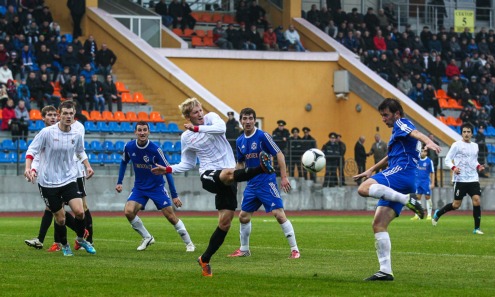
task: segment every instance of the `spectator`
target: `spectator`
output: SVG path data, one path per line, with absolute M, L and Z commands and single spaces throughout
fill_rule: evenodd
M 190 29 L 194 29 L 196 22 L 196 20 L 192 17 L 191 13 L 192 11 L 189 5 L 186 0 L 181 0 L 181 3 L 183 16 L 181 25 L 181 29 L 183 29 L 183 30 L 187 27 Z
M 310 11 L 307 12 L 307 16 L 306 18 L 310 23 L 319 28 L 321 28 L 321 16 L 320 12 L 317 8 L 316 4 L 312 4 L 311 7 Z
M 447 89 L 447 95 L 457 100 L 461 99 L 461 95 L 464 89 L 464 86 L 462 82 L 459 78 L 459 75 L 454 75 L 451 80 L 448 84 Z
M 241 46 L 241 49 L 255 49 L 254 46 L 254 44 L 250 44 L 248 34 L 249 36 L 249 32 L 250 31 L 246 30 L 246 26 L 244 23 L 240 23 L 240 28 L 238 32 L 239 36 L 239 42 Z
M 30 71 L 28 77 L 26 81 L 26 84 L 28 87 L 32 98 L 36 101 L 38 109 L 40 110 L 44 107 L 43 94 L 42 92 L 40 79 L 37 77 L 35 71 Z
M 342 136 L 339 134 L 337 134 L 337 142 L 340 148 L 340 153 L 341 153 L 339 161 L 339 169 L 340 185 L 345 186 L 346 186 L 344 171 L 345 160 L 346 146 L 344 142 L 342 140 Z
M 8 68 L 8 64 L 6 63 L 2 64 L 1 63 L 0 74 L 0 84 L 4 84 L 6 85 L 8 80 L 12 80 L 14 79 L 12 73 L 12 71 Z
M 383 30 L 387 27 L 389 26 L 389 22 L 388 18 L 385 14 L 385 13 L 384 9 L 378 9 L 378 12 L 376 16 L 379 22 L 378 21 L 380 29 Z
M 460 74 L 460 70 L 456 63 L 456 61 L 455 59 L 451 59 L 449 64 L 446 67 L 446 74 L 447 78 L 451 79 L 455 76 L 459 76 Z
M 78 87 L 77 82 L 77 75 L 75 74 L 70 74 L 69 79 L 62 85 L 61 92 L 62 97 L 69 99 L 72 99 L 77 100 Z
M 94 74 L 91 79 L 91 80 L 88 84 L 87 88 L 88 98 L 94 102 L 94 109 L 103 112 L 105 107 L 105 100 L 103 94 L 104 92 L 102 83 L 98 81 L 98 78 L 96 74 Z
M 374 48 L 378 53 L 386 52 L 387 50 L 386 43 L 384 38 L 382 35 L 382 31 L 380 30 L 378 30 L 373 38 Z
M 226 30 L 224 29 L 221 21 L 216 22 L 216 26 L 213 30 L 213 41 L 219 48 L 224 49 L 233 49 L 233 44 L 228 38 L 228 34 Z
M 12 75 L 16 81 L 17 80 L 24 78 L 24 76 L 22 70 L 22 64 L 20 59 L 16 51 L 12 51 L 8 62 L 8 68 L 12 71 Z
M 256 25 L 252 24 L 254 25 L 251 25 L 247 35 L 247 41 L 244 46 L 244 49 L 248 49 L 261 50 L 263 49 L 263 41 L 259 33 L 258 33 Z
M 369 156 L 373 155 L 375 164 L 382 160 L 387 154 L 388 149 L 387 147 L 387 143 L 384 142 L 381 138 L 379 134 L 375 134 L 374 139 L 376 140 L 375 141 L 367 154 L 367 156 Z M 379 169 L 377 172 L 380 171 Z
M 27 141 L 29 122 L 30 121 L 29 112 L 25 105 L 25 101 L 23 100 L 19 100 L 18 105 L 14 108 L 15 114 L 15 121 L 11 125 L 12 134 L 13 138 L 16 138 L 23 139 Z M 17 127 L 14 126 L 17 125 Z
M 333 24 L 332 14 L 330 10 L 325 6 L 323 6 L 321 7 L 320 16 L 320 29 L 323 31 L 327 34 L 329 34 L 329 28 L 330 22 L 331 20 Z
M 250 5 L 249 8 L 249 25 L 254 25 L 258 28 L 262 28 L 266 30 L 268 23 L 265 18 L 266 12 L 259 4 L 258 6 L 257 0 L 252 0 Z
M 296 126 L 290 130 L 292 134 L 289 138 L 289 176 L 295 177 L 295 171 L 297 167 L 298 177 L 302 177 L 303 175 L 301 163 L 301 157 L 304 152 L 303 148 L 304 148 L 302 140 L 299 134 L 300 130 Z
M 83 68 L 80 72 L 79 75 L 80 75 L 84 76 L 86 81 L 90 81 L 93 74 L 96 74 L 96 71 L 93 69 L 92 68 L 90 63 L 86 63 Z
M 444 61 L 442 61 L 441 55 L 436 55 L 435 57 L 435 61 L 430 65 L 428 69 L 428 73 L 435 88 L 436 89 L 440 89 L 442 86 L 442 78 L 445 74 L 446 69 Z
M 275 142 L 275 143 L 280 149 L 285 156 L 287 156 L 287 146 L 290 135 L 289 131 L 285 128 L 286 124 L 287 123 L 283 120 L 278 120 L 277 123 L 278 127 L 272 132 L 272 137 Z M 274 167 L 278 169 L 278 162 L 275 157 L 274 162 L 275 160 Z M 276 170 L 276 172 L 280 172 L 280 170 Z M 278 175 L 281 173 L 277 173 Z
M 173 19 L 172 24 L 173 28 L 177 28 L 180 24 L 181 28 L 183 24 L 183 18 L 184 14 L 183 9 L 181 3 L 180 4 L 178 0 L 172 0 L 172 1 L 169 5 L 169 14 L 172 18 Z
M 234 49 L 242 49 L 242 46 L 240 34 L 238 30 L 234 28 L 233 24 L 230 24 L 229 23 L 228 28 L 226 31 L 227 35 L 227 39 L 232 45 Z
M 11 99 L 7 99 L 6 104 L 3 108 L 2 111 L 2 117 L 1 130 L 4 131 L 11 131 L 13 132 L 13 140 L 15 140 L 14 138 L 14 134 L 18 132 L 16 131 L 12 131 L 12 128 L 13 124 L 16 120 L 14 106 L 14 101 Z
M 70 72 L 74 73 L 78 73 L 80 68 L 78 60 L 72 44 L 68 44 L 65 53 L 61 55 L 61 59 L 62 65 L 63 67 L 67 66 L 70 68 Z
M 122 111 L 122 100 L 120 95 L 118 94 L 116 86 L 114 82 L 111 74 L 108 74 L 104 83 L 103 82 L 103 86 L 105 101 L 107 102 L 108 110 L 112 112 L 113 108 L 112 107 L 114 100 L 117 104 L 117 109 L 118 111 Z
M 491 103 L 489 94 L 487 88 L 483 88 L 481 92 L 481 94 L 479 98 L 479 102 L 482 107 L 486 109 L 487 114 L 490 114 L 493 108 L 493 106 Z
M 97 53 L 96 58 L 96 62 L 100 74 L 106 77 L 107 75 L 112 73 L 112 67 L 115 63 L 117 60 L 117 58 L 113 51 L 109 49 L 108 48 L 106 43 L 102 43 L 102 47 Z
M 302 140 L 303 145 L 302 149 L 303 153 L 308 150 L 312 148 L 317 148 L 317 144 L 315 139 L 310 135 L 311 130 L 307 127 L 303 127 L 302 132 L 303 130 L 303 136 L 301 140 Z M 314 182 L 316 182 L 316 174 L 308 171 L 303 168 L 303 175 L 305 180 L 308 180 L 308 178 Z
M 374 9 L 371 7 L 369 7 L 366 14 L 363 18 L 363 20 L 366 24 L 367 29 L 370 31 L 371 35 L 375 35 L 376 32 L 377 34 L 376 28 L 380 26 L 380 22 L 378 18 L 374 12 Z
M 283 27 L 282 26 L 278 26 L 274 31 L 276 35 L 278 48 L 283 51 L 287 51 L 289 46 L 289 42 L 285 37 L 285 35 L 283 31 Z
M 241 0 L 238 5 L 236 9 L 236 20 L 239 24 L 244 23 L 249 23 L 249 8 L 244 0 Z
M 278 51 L 279 49 L 277 41 L 277 36 L 273 29 L 274 28 L 270 25 L 269 25 L 267 30 L 265 31 L 263 35 L 263 39 L 264 49 L 267 50 L 273 50 Z
M 475 143 L 477 143 L 478 147 L 478 158 L 477 160 L 478 164 L 487 164 L 486 159 L 488 155 L 488 150 L 486 142 L 486 137 L 484 133 L 485 131 L 485 125 L 481 124 L 480 123 L 475 139 Z M 479 177 L 487 178 L 488 177 L 485 173 L 483 169 L 482 171 L 479 172 Z
M 433 108 L 433 114 L 436 118 L 437 115 L 444 116 L 440 107 L 438 100 L 435 95 L 435 91 L 432 83 L 430 81 L 427 85 L 426 89 L 423 91 L 423 95 L 425 102 L 428 106 Z
M 173 20 L 173 18 L 169 15 L 167 5 L 165 0 L 160 0 L 155 6 L 154 8 L 156 13 L 160 15 L 162 18 L 162 25 L 166 27 L 168 27 L 172 24 Z
M 367 156 L 366 151 L 364 146 L 365 138 L 364 136 L 360 136 L 354 147 L 354 158 L 356 162 L 357 166 L 358 174 L 359 174 L 365 171 L 366 167 L 366 160 Z M 356 180 L 357 184 L 360 185 L 362 181 L 362 178 L 360 178 Z
M 325 155 L 326 159 L 326 170 L 324 180 L 323 187 L 333 187 L 338 185 L 337 172 L 339 166 L 341 155 L 340 147 L 337 141 L 337 133 L 331 132 L 329 135 L 329 141 L 322 146 L 322 151 Z
M 22 100 L 25 102 L 25 105 L 28 111 L 30 111 L 31 110 L 30 101 L 31 96 L 29 88 L 26 84 L 26 80 L 24 79 L 22 79 L 20 84 L 18 85 L 17 90 L 17 98 L 19 101 Z
M 240 132 L 240 127 L 239 122 L 235 119 L 233 111 L 228 111 L 230 112 L 227 112 L 228 119 L 226 123 L 226 130 L 225 135 L 231 146 L 234 153 L 234 155 L 237 159 L 236 148 L 236 140 L 239 136 L 241 131 Z
M 300 39 L 298 32 L 295 30 L 294 25 L 290 24 L 288 30 L 287 29 L 284 33 L 285 37 L 289 44 L 289 48 L 292 48 L 299 52 L 303 52 L 306 51 L 301 42 Z
M 67 7 L 69 8 L 71 15 L 73 23 L 73 38 L 76 39 L 80 36 L 82 36 L 81 22 L 84 14 L 85 14 L 86 2 L 86 0 L 68 0 L 67 3 Z
M 409 74 L 406 73 L 399 81 L 397 84 L 397 88 L 402 92 L 407 95 L 411 90 L 413 87 L 412 83 L 409 77 Z
M 408 96 L 410 98 L 419 105 L 425 109 L 429 108 L 428 107 L 428 105 L 424 97 L 423 86 L 424 85 L 420 82 L 417 82 L 414 88 L 409 91 Z
M 91 61 L 94 61 L 96 58 L 96 54 L 98 50 L 98 47 L 93 35 L 89 35 L 87 39 L 85 41 L 83 46 L 84 50 L 84 52 L 87 56 L 91 57 Z
M 351 23 L 355 25 L 356 27 L 363 23 L 363 15 L 360 13 L 359 13 L 357 8 L 352 8 L 351 12 L 347 14 L 347 19 L 348 23 Z

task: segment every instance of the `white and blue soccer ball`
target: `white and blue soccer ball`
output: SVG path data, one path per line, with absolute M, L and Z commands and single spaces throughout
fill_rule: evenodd
M 302 156 L 301 163 L 302 161 L 302 166 L 307 170 L 314 173 L 321 171 L 325 166 L 326 164 L 326 159 L 324 154 L 321 150 L 314 148 L 307 150 Z

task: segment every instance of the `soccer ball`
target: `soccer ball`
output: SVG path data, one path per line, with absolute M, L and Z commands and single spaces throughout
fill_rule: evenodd
M 313 148 L 308 150 L 302 155 L 301 163 L 302 161 L 302 166 L 307 170 L 314 173 L 321 171 L 325 166 L 326 164 L 326 159 L 324 154 L 321 150 Z

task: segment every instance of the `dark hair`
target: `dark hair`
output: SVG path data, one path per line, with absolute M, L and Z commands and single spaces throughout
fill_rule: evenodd
M 75 104 L 72 100 L 65 100 L 67 101 L 63 101 L 59 106 L 59 111 L 62 111 L 63 108 L 70 109 L 74 109 L 74 110 L 76 109 Z
M 250 108 L 245 108 L 241 110 L 239 116 L 240 120 L 243 116 L 244 115 L 250 115 L 251 115 L 251 113 L 256 121 L 256 111 L 255 113 L 254 109 Z
M 388 108 L 390 112 L 394 114 L 395 114 L 398 110 L 401 117 L 403 117 L 404 116 L 404 112 L 402 107 L 400 103 L 397 99 L 393 98 L 386 98 L 378 107 L 378 111 L 382 111 Z
M 473 129 L 473 125 L 471 123 L 467 122 L 465 124 L 464 122 L 461 126 L 461 132 L 462 134 L 462 130 L 465 128 L 466 128 L 470 129 L 472 133 L 474 132 Z
M 144 125 L 148 127 L 148 131 L 149 129 L 149 124 L 145 121 L 138 121 L 135 126 L 134 132 L 135 131 L 137 131 L 137 126 L 139 125 L 144 126 Z

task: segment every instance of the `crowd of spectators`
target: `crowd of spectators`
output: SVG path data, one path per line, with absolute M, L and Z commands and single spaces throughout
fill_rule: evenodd
M 459 101 L 464 109 L 460 117 L 464 121 L 468 121 L 477 126 L 481 124 L 495 124 L 495 115 L 493 108 L 495 101 L 495 30 L 483 27 L 477 32 L 471 32 L 469 28 L 458 34 L 452 27 L 448 30 L 441 25 L 438 32 L 431 32 L 429 26 L 424 26 L 420 32 L 415 32 L 410 25 L 406 25 L 404 31 L 399 31 L 393 5 L 389 4 L 375 12 L 374 8 L 369 7 L 364 15 L 355 7 L 348 14 L 339 7 L 333 11 L 323 6 L 320 11 L 314 4 L 306 14 L 306 19 L 325 32 L 351 51 L 357 54 L 365 65 L 396 87 L 425 109 L 433 108 L 433 116 L 444 116 L 434 91 L 445 88 L 448 96 Z

